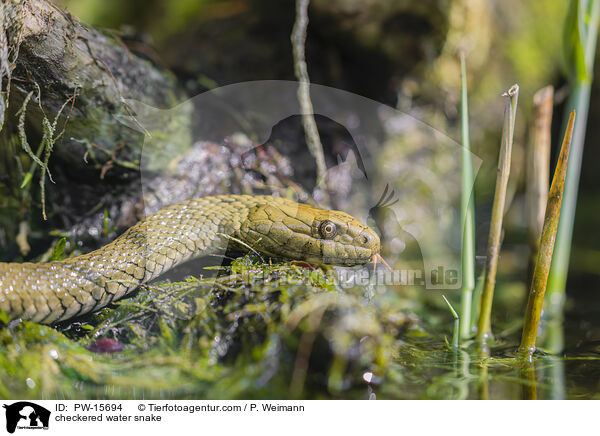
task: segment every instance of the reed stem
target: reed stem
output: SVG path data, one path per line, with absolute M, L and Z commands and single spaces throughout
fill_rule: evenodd
M 575 121 L 575 110 L 570 116 L 559 156 L 548 198 L 539 251 L 529 294 L 521 343 L 519 353 L 529 358 L 535 350 L 535 344 L 550 268 L 561 209 L 569 156 Z
M 464 52 L 460 52 L 461 74 L 461 125 L 462 147 L 461 214 L 463 218 L 462 251 L 462 284 L 460 330 L 460 336 L 463 340 L 471 336 L 471 316 L 473 292 L 475 285 L 475 250 L 473 189 L 474 183 L 470 145 L 468 99 L 468 94 L 466 70 L 466 62 Z
M 501 240 L 503 218 L 507 187 L 510 173 L 512 147 L 519 90 L 519 86 L 515 84 L 502 96 L 507 97 L 504 119 L 504 124 L 499 159 L 489 236 L 483 289 L 480 304 L 480 311 L 478 323 L 477 340 L 481 345 L 491 336 L 491 312 Z

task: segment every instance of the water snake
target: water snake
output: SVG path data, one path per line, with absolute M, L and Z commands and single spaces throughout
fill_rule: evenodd
M 112 242 L 95 251 L 67 259 L 42 263 L 0 263 L 0 308 L 12 319 L 19 318 L 47 324 L 65 320 L 103 308 L 110 303 L 131 293 L 140 285 L 159 276 L 174 266 L 197 257 L 222 252 L 232 246 L 241 251 L 255 250 L 265 256 L 304 261 L 313 264 L 326 264 L 350 266 L 363 264 L 379 256 L 380 240 L 376 233 L 356 219 L 344 212 L 321 209 L 272 196 L 222 195 L 190 200 L 167 207 L 132 226 Z

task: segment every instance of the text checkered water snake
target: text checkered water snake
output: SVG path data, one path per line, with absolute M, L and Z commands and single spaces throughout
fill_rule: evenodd
M 47 324 L 61 321 L 99 309 L 131 293 L 141 284 L 153 279 L 178 264 L 205 255 L 224 252 L 228 245 L 234 244 L 239 250 L 248 251 L 248 246 L 266 256 L 305 261 L 309 263 L 353 266 L 366 263 L 379 253 L 380 241 L 376 233 L 356 219 L 343 212 L 320 209 L 288 200 L 270 196 L 224 195 L 194 199 L 168 207 L 136 224 L 112 242 L 95 251 L 71 258 L 43 263 L 0 263 L 0 307 L 13 319 L 19 318 Z

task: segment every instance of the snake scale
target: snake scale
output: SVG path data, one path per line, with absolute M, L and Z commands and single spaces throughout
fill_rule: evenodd
M 344 212 L 321 209 L 277 197 L 241 195 L 222 195 L 190 200 L 167 207 L 139 222 L 110 243 L 93 252 L 66 259 L 44 263 L 0 263 L 0 309 L 5 311 L 10 318 L 49 324 L 62 321 L 100 309 L 134 291 L 139 285 L 154 279 L 174 266 L 197 257 L 223 252 L 232 245 L 240 251 L 256 250 L 265 256 L 305 261 L 314 264 L 327 264 L 351 266 L 367 263 L 380 252 L 380 240 L 376 233 L 356 219 Z

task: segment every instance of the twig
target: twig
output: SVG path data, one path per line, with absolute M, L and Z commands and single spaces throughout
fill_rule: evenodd
M 492 213 L 489 235 L 484 284 L 480 306 L 480 313 L 478 323 L 477 340 L 480 344 L 484 343 L 491 333 L 491 312 L 498 260 L 501 243 L 501 235 L 507 186 L 510 173 L 511 155 L 519 87 L 515 84 L 502 95 L 506 97 L 505 122 L 503 129 L 502 139 L 498 165 L 498 169 Z
M 236 243 L 237 243 L 251 251 L 259 257 L 264 264 L 266 262 L 265 261 L 261 254 L 251 246 L 237 238 L 233 237 L 233 236 L 222 233 L 217 233 L 217 235 L 230 240 Z
M 310 96 L 310 82 L 307 70 L 307 65 L 305 59 L 305 51 L 306 31 L 308 24 L 308 16 L 307 12 L 308 6 L 310 0 L 296 0 L 296 17 L 291 36 L 291 40 L 293 52 L 295 77 L 299 81 L 297 95 L 302 115 L 303 125 L 308 147 L 315 160 L 317 168 L 317 184 L 318 186 L 325 182 L 326 172 L 326 165 L 322 146 L 314 115 L 312 103 Z
M 570 115 L 564 138 L 549 194 L 538 256 L 530 289 L 522 338 L 519 353 L 525 357 L 530 357 L 535 350 L 535 344 L 549 272 L 553 254 L 562 201 L 568 162 L 575 121 L 575 110 Z

